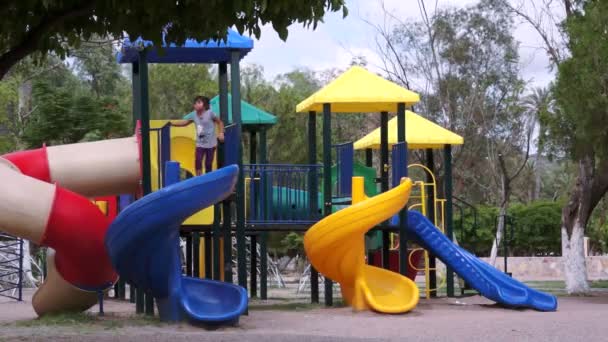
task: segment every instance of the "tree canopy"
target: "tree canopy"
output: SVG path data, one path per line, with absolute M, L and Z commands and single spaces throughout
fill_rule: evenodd
M 238 31 L 251 33 L 259 38 L 261 34 L 261 25 L 270 24 L 283 40 L 287 38 L 289 25 L 296 23 L 316 27 L 327 11 L 343 11 L 343 15 L 348 15 L 344 0 L 282 0 L 278 1 L 258 0 L 224 1 L 174 1 L 152 0 L 145 1 L 133 0 L 116 1 L 106 0 L 7 0 L 0 3 L 0 55 L 0 79 L 7 73 L 11 66 L 25 57 L 35 52 L 40 52 L 39 58 L 50 52 L 62 57 L 69 55 L 70 48 L 78 45 L 81 40 L 87 41 L 95 37 L 121 37 L 125 33 L 132 37 L 142 36 L 154 42 L 156 46 L 161 46 L 163 30 L 169 40 L 179 44 L 189 37 L 198 39 L 223 38 L 228 28 L 235 27 Z

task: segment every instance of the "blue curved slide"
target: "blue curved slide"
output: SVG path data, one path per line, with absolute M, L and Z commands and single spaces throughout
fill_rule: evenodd
M 105 243 L 113 265 L 123 279 L 156 298 L 161 321 L 188 321 L 205 325 L 235 324 L 246 310 L 248 302 L 247 291 L 243 288 L 229 283 L 189 277 L 182 275 L 179 245 L 179 231 L 181 223 L 191 215 L 224 199 L 232 193 L 237 179 L 238 167 L 231 165 L 210 173 L 180 182 L 174 179 L 171 185 L 146 196 L 132 204 L 120 213 L 111 225 L 106 235 Z
M 407 229 L 417 237 L 421 245 L 437 257 L 460 276 L 483 296 L 505 306 L 517 308 L 531 308 L 541 311 L 555 311 L 557 307 L 557 297 L 531 288 L 501 272 L 453 243 L 425 217 L 421 213 L 414 211 L 408 211 L 408 225 Z

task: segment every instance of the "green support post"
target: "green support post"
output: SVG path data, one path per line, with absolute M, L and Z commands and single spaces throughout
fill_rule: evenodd
M 257 234 L 251 234 L 250 239 L 250 298 L 257 298 Z
M 139 72 L 139 87 L 140 95 L 139 99 L 141 128 L 142 150 L 142 184 L 144 196 L 151 193 L 151 171 L 150 148 L 150 126 L 148 84 L 148 66 L 145 51 L 140 51 L 138 56 Z M 154 315 L 154 298 L 150 295 L 145 295 L 145 315 Z
M 407 230 L 407 203 L 405 208 L 399 212 L 399 271 L 403 276 L 407 275 L 408 269 Z M 408 176 L 408 170 L 407 166 L 408 160 L 407 156 L 408 154 L 408 147 L 406 139 L 406 122 L 405 103 L 399 103 L 397 106 L 397 114 L 398 128 L 397 132 L 398 138 L 398 142 L 403 142 L 405 145 L 405 171 L 404 176 Z
M 141 85 L 139 79 L 140 75 L 139 68 L 139 62 L 132 62 L 132 92 L 133 96 L 132 101 L 132 107 L 133 119 L 132 124 L 133 129 L 135 129 L 137 121 L 141 119 L 141 112 L 140 108 L 141 104 L 141 96 L 140 87 Z
M 140 108 L 141 104 L 140 79 L 139 62 L 132 62 L 132 88 L 133 98 L 132 102 L 133 122 L 133 127 L 136 128 L 136 122 L 141 119 L 141 112 Z M 136 313 L 140 314 L 144 312 L 144 296 L 143 292 L 139 290 L 132 284 L 130 284 L 130 302 L 136 304 Z
M 201 279 L 203 277 L 207 279 L 211 279 L 213 278 L 212 247 L 212 232 L 207 231 L 203 233 L 204 237 L 204 261 L 205 273 L 200 275 Z
M 232 264 L 232 246 L 231 207 L 229 199 L 222 202 L 222 210 L 221 210 L 223 222 L 222 233 L 223 240 L 224 264 L 220 267 L 224 267 L 224 282 L 233 283 Z M 228 112 L 228 81 L 227 64 L 223 62 L 219 64 L 219 79 L 220 101 L 220 117 L 225 124 L 230 124 Z M 215 243 L 217 247 L 217 259 L 219 264 L 219 258 L 220 244 L 218 240 Z M 220 278 L 219 269 L 218 267 L 218 279 Z M 223 153 L 222 157 L 224 160 L 225 156 Z
M 241 108 L 240 85 L 240 70 L 239 66 L 240 60 L 240 55 L 239 51 L 231 51 L 231 87 L 232 109 L 232 118 L 236 127 L 237 132 L 236 137 L 236 142 L 238 145 L 237 164 L 239 168 L 238 179 L 236 189 L 236 226 L 237 256 L 238 260 L 237 264 L 238 284 L 247 290 L 246 246 L 244 214 L 244 179 L 242 157 L 242 129 Z
M 309 173 L 308 184 L 309 187 L 308 192 L 309 193 L 310 213 L 311 217 L 315 217 L 318 206 L 318 187 L 316 169 L 312 166 L 317 164 L 317 144 L 316 121 L 316 112 L 310 110 L 308 117 L 308 164 L 311 165 L 311 169 Z M 318 272 L 311 264 L 310 269 L 311 303 L 319 303 L 319 295 Z
M 252 164 L 256 164 L 257 162 L 257 134 L 256 129 L 252 129 L 250 132 L 250 148 L 249 163 Z
M 193 274 L 192 273 L 193 267 L 192 263 L 193 259 L 193 233 L 189 232 L 186 238 L 186 275 L 192 278 Z
M 381 142 L 380 146 L 381 158 L 381 191 L 383 193 L 389 190 L 389 158 L 388 135 L 388 112 L 381 112 L 381 119 L 380 132 Z M 390 232 L 384 228 L 382 231 L 382 267 L 389 270 L 390 260 Z M 386 228 L 386 222 L 381 224 Z
M 332 214 L 332 195 L 331 172 L 332 161 L 331 154 L 331 105 L 326 102 L 323 106 L 323 184 L 324 182 L 323 191 L 323 202 L 324 200 L 323 211 L 324 217 L 328 216 Z M 333 306 L 333 281 L 326 276 L 325 277 L 325 306 Z
M 445 145 L 444 150 L 444 163 L 445 167 L 444 182 L 444 191 L 446 199 L 445 218 L 446 230 L 446 234 L 449 240 L 453 242 L 453 223 L 452 190 L 452 158 L 451 145 Z M 454 281 L 453 270 L 447 266 L 446 271 L 446 284 L 448 297 L 454 297 Z
M 435 195 L 433 190 L 431 186 L 428 186 L 426 190 L 427 198 L 427 218 L 432 222 L 434 222 L 435 214 Z M 432 174 L 426 173 L 426 182 L 430 184 L 433 182 L 433 176 L 435 172 L 434 161 L 433 149 L 426 149 L 426 166 Z M 429 253 L 429 286 L 432 290 L 437 288 L 436 275 L 436 271 L 434 270 L 436 266 L 436 260 L 435 256 Z M 437 297 L 437 290 L 429 292 L 431 297 Z
M 260 250 L 260 295 L 261 299 L 266 300 L 267 298 L 267 276 L 268 260 L 267 243 L 268 235 L 266 231 L 261 233 Z M 260 164 L 268 164 L 267 155 L 267 142 L 266 127 L 263 126 L 260 131 Z M 265 221 L 267 218 L 266 214 L 267 203 L 268 199 L 265 192 L 266 186 L 263 178 L 261 181 L 262 195 L 261 202 L 262 200 L 264 210 L 262 214 Z M 260 177 L 265 178 L 264 173 Z
M 201 240 L 200 233 L 198 232 L 193 232 L 192 235 L 192 264 L 193 268 L 192 273 L 194 278 L 200 278 L 204 277 L 204 275 L 200 273 L 200 244 Z
M 251 250 L 250 255 L 250 296 L 253 298 L 257 297 L 257 235 L 253 233 L 250 237 L 250 246 Z M 249 162 L 251 164 L 256 164 L 257 160 L 257 133 L 255 127 L 250 131 Z M 255 201 L 255 203 L 260 203 L 256 198 L 250 198 L 250 201 Z M 253 178 L 250 182 L 254 182 Z
M 371 148 L 367 148 L 366 150 L 365 148 L 365 165 L 368 167 L 373 167 L 373 151 Z

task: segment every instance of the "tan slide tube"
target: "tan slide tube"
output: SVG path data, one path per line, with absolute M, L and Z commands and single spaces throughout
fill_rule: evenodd
M 47 151 L 51 182 L 56 182 L 60 186 L 87 197 L 136 193 L 140 183 L 140 173 L 139 146 L 136 136 L 127 138 L 47 147 Z

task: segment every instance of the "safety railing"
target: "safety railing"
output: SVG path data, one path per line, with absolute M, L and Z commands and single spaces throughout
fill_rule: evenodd
M 246 191 L 245 195 L 246 203 L 246 222 L 250 224 L 307 224 L 317 222 L 321 217 L 322 195 L 318 188 L 322 183 L 322 169 L 320 165 L 295 165 L 273 164 L 252 164 L 243 166 Z

